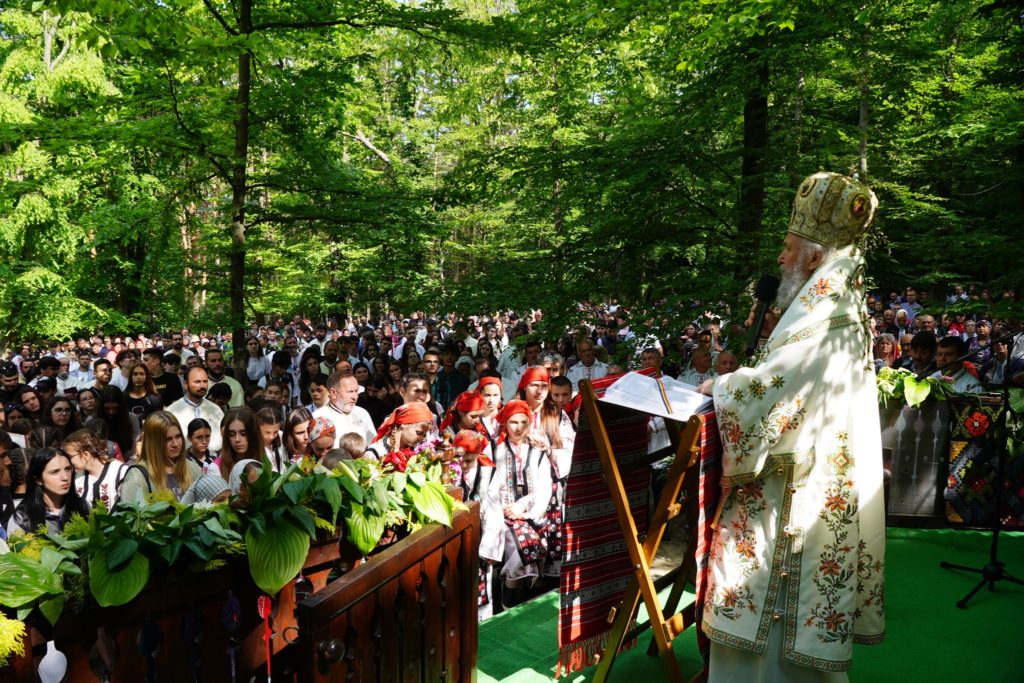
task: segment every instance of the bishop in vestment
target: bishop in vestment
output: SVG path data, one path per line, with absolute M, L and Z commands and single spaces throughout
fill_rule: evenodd
M 877 201 L 870 189 L 858 180 L 832 173 L 816 173 L 800 184 L 779 262 L 784 270 L 777 303 L 785 311 L 752 365 L 708 382 L 701 388 L 713 395 L 723 447 L 722 499 L 710 552 L 708 594 L 701 626 L 712 642 L 710 681 L 845 681 L 854 643 L 878 643 L 884 639 L 884 508 L 880 434 L 864 279 L 864 258 L 856 244 L 872 220 Z

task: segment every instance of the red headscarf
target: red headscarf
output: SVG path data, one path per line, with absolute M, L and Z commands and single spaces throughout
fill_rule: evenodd
M 493 460 L 481 454 L 489 441 L 478 432 L 467 430 L 461 430 L 455 437 L 451 445 L 455 448 L 461 448 L 466 453 L 478 454 L 478 463 L 482 466 L 494 466 Z
M 499 424 L 503 427 L 511 417 L 517 414 L 525 414 L 528 418 L 532 417 L 532 412 L 527 402 L 522 400 L 512 400 L 499 412 L 496 419 Z
M 493 384 L 497 386 L 501 391 L 502 387 L 502 380 L 497 377 L 487 376 L 481 378 L 478 383 L 477 392 L 480 392 L 482 395 L 482 390 L 485 386 Z
M 443 432 L 450 425 L 454 422 L 454 412 L 457 410 L 461 413 L 483 410 L 485 409 L 484 399 L 479 393 L 466 391 L 460 394 L 455 400 L 449 408 L 439 428 Z
M 521 391 L 528 385 L 534 382 L 541 381 L 546 383 L 550 382 L 550 378 L 548 370 L 542 366 L 535 366 L 526 368 L 516 390 Z
M 414 424 L 422 422 L 432 422 L 433 416 L 426 404 L 421 401 L 414 401 L 414 402 L 400 406 L 391 413 L 378 430 L 373 442 L 376 442 L 385 437 L 394 427 L 404 425 Z
M 498 439 L 498 443 L 504 443 L 506 436 L 506 432 L 505 425 L 511 417 L 517 414 L 524 414 L 528 419 L 532 418 L 532 412 L 527 402 L 522 400 L 513 400 L 506 404 L 498 414 L 496 419 L 501 428 L 501 433 Z

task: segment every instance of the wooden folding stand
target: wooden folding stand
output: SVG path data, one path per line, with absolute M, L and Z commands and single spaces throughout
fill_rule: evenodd
M 675 457 L 645 535 L 640 535 L 632 515 L 616 457 L 605 426 L 605 416 L 627 408 L 608 404 L 600 404 L 589 380 L 581 380 L 579 384 L 583 409 L 593 434 L 604 474 L 634 570 L 634 576 L 626 590 L 621 604 L 610 611 L 609 618 L 612 625 L 594 677 L 594 683 L 605 683 L 621 645 L 649 628 L 653 630 L 652 655 L 656 649 L 667 674 L 667 680 L 682 683 L 683 678 L 672 649 L 672 640 L 695 623 L 693 604 L 680 611 L 675 611 L 695 562 L 697 507 L 696 485 L 699 477 L 699 438 L 703 423 L 703 417 L 691 416 L 682 430 L 677 421 L 665 420 L 672 445 L 631 463 L 628 467 L 648 467 L 654 462 L 674 453 Z M 679 568 L 656 582 L 651 576 L 650 565 L 657 552 L 668 522 L 684 510 L 678 500 L 685 478 L 687 485 L 687 511 L 691 536 L 687 544 L 687 558 Z M 628 626 L 636 616 L 642 598 L 650 619 L 627 633 Z M 674 584 L 664 608 L 658 601 L 658 591 L 670 583 Z

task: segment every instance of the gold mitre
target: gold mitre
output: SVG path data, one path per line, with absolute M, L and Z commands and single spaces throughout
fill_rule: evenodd
M 856 179 L 830 172 L 819 172 L 808 177 L 801 183 L 794 201 L 789 226 L 789 232 L 829 248 L 837 248 L 853 244 L 863 235 L 871 223 L 878 203 L 876 195 L 865 184 Z

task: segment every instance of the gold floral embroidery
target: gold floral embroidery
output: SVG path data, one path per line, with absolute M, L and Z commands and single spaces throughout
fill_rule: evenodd
M 826 298 L 836 303 L 848 287 L 850 282 L 850 278 L 844 275 L 843 271 L 836 271 L 836 280 L 841 283 L 839 287 L 835 287 L 831 279 L 823 277 L 809 287 L 805 294 L 801 295 L 799 299 L 803 306 L 808 312 L 812 311 L 819 302 Z
M 762 481 L 752 481 L 733 489 L 723 506 L 723 516 L 736 507 L 736 514 L 728 528 L 719 528 L 715 541 L 712 545 L 712 558 L 722 552 L 730 564 L 739 568 L 744 580 L 748 578 L 762 565 L 758 558 L 759 544 L 763 547 L 763 540 L 759 538 L 750 521 L 766 510 Z M 740 584 L 720 587 L 709 586 L 709 598 L 704 610 L 731 620 L 738 619 L 744 611 L 756 612 L 754 593 L 748 585 Z
M 737 412 L 723 406 L 718 411 L 718 420 L 721 432 L 727 435 L 727 442 L 733 445 L 728 450 L 730 454 L 739 464 L 753 452 L 755 445 L 760 444 L 773 445 L 785 432 L 799 427 L 805 415 L 805 409 L 802 399 L 798 397 L 792 403 L 778 402 L 773 405 L 766 415 L 761 416 L 756 423 L 745 429 L 741 423 Z
M 847 476 L 854 463 L 848 445 L 848 434 L 839 431 L 836 438 L 837 443 L 834 451 L 827 456 L 828 468 L 834 479 L 826 486 L 824 506 L 818 516 L 832 536 L 831 540 L 823 544 L 817 568 L 811 578 L 820 598 L 815 604 L 804 623 L 804 627 L 815 627 L 818 639 L 824 642 L 846 642 L 853 638 L 856 610 L 849 612 L 839 609 L 845 595 L 850 592 L 850 583 L 855 577 L 860 590 L 862 568 L 854 566 L 859 560 L 848 540 L 851 528 L 855 528 L 859 508 L 854 500 L 853 481 Z M 858 550 L 864 549 L 862 541 Z

